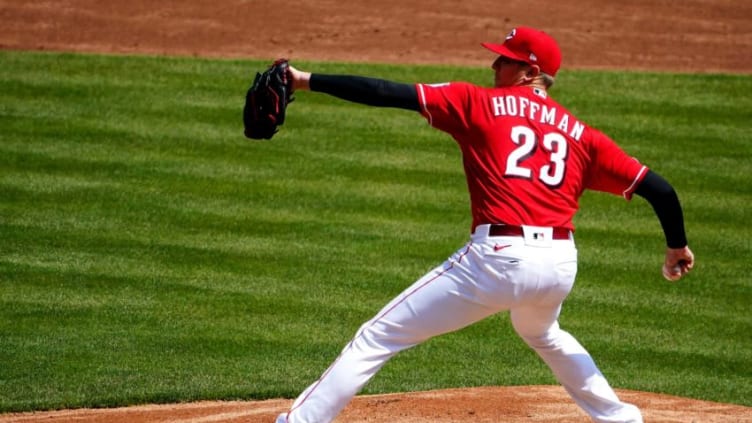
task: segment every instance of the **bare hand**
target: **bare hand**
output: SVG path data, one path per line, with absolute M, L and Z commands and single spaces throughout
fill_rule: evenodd
M 662 270 L 663 275 L 667 280 L 672 281 L 678 280 L 690 271 L 694 265 L 694 255 L 687 245 L 686 247 L 674 249 L 672 248 L 667 248 L 666 252 L 665 261 Z
M 293 90 L 309 90 L 310 88 L 309 84 L 311 73 L 309 72 L 304 72 L 297 69 L 290 65 L 289 66 L 289 75 L 292 81 Z

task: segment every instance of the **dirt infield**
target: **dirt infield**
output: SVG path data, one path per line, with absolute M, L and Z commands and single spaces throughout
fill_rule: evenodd
M 499 41 L 515 25 L 524 24 L 544 28 L 559 40 L 564 56 L 562 68 L 619 68 L 671 70 L 675 71 L 752 73 L 752 2 L 735 0 L 627 0 L 604 2 L 600 0 L 534 0 L 501 2 L 497 0 L 347 0 L 299 0 L 286 7 L 262 1 L 236 0 L 66 0 L 48 1 L 0 0 L 0 48 L 188 55 L 222 57 L 274 58 L 284 56 L 294 59 L 415 63 L 490 65 L 490 53 L 479 47 L 481 41 Z
M 564 54 L 563 68 L 586 69 L 620 68 L 663 71 L 752 73 L 752 2 L 735 0 L 629 0 L 606 2 L 599 0 L 520 1 L 458 0 L 300 0 L 287 7 L 272 7 L 268 2 L 241 0 L 64 0 L 50 1 L 0 0 L 0 49 L 162 54 L 213 57 L 269 59 L 284 56 L 295 60 L 453 64 L 488 66 L 492 57 L 478 45 L 482 41 L 499 41 L 511 27 L 523 24 L 544 28 L 559 40 Z M 337 422 L 509 422 L 582 422 L 588 420 L 559 387 L 535 386 L 462 389 L 357 397 Z M 292 403 L 288 399 L 253 402 L 206 402 L 171 405 L 152 405 L 106 410 L 68 410 L 53 412 L 0 415 L 0 422 L 129 422 L 271 422 Z M 619 395 L 642 408 L 647 422 L 705 423 L 722 422 L 752 422 L 752 408 L 648 393 L 621 390 Z
M 356 397 L 334 423 L 453 423 L 462 422 L 485 423 L 579 423 L 588 421 L 586 415 L 570 401 L 564 390 L 557 386 L 527 386 L 460 389 Z M 88 423 L 153 423 L 162 422 L 185 423 L 207 423 L 211 422 L 236 423 L 273 422 L 277 414 L 290 406 L 291 400 L 276 399 L 256 402 L 206 402 L 172 405 L 150 405 L 116 409 L 93 410 L 88 409 L 0 416 L 0 423 L 61 423 L 65 422 Z M 739 423 L 752 422 L 752 409 L 740 406 L 693 400 L 672 396 L 620 390 L 619 394 L 626 401 L 636 404 L 642 409 L 646 423 Z

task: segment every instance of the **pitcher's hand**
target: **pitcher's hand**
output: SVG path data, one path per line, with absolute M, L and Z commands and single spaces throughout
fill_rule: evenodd
M 665 261 L 662 270 L 663 276 L 670 281 L 676 281 L 689 272 L 694 267 L 694 255 L 687 245 L 686 247 L 676 249 L 672 248 L 667 248 L 666 252 Z

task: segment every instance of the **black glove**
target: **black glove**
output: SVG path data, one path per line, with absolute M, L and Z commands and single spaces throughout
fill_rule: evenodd
M 278 127 L 284 123 L 287 105 L 294 100 L 292 85 L 292 81 L 288 74 L 288 61 L 284 59 L 277 59 L 264 73 L 257 73 L 253 83 L 246 95 L 246 100 L 243 112 L 244 130 L 245 136 L 252 139 L 270 139 L 278 131 Z

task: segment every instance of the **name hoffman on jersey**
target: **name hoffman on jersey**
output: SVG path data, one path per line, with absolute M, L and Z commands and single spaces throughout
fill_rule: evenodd
M 491 98 L 491 105 L 494 116 L 510 116 L 521 117 L 555 126 L 562 132 L 567 134 L 574 139 L 579 141 L 583 133 L 585 126 L 581 123 L 566 113 L 560 113 L 561 116 L 557 116 L 557 110 L 555 107 L 549 108 L 547 105 L 536 102 L 524 97 L 512 96 L 496 96 Z

